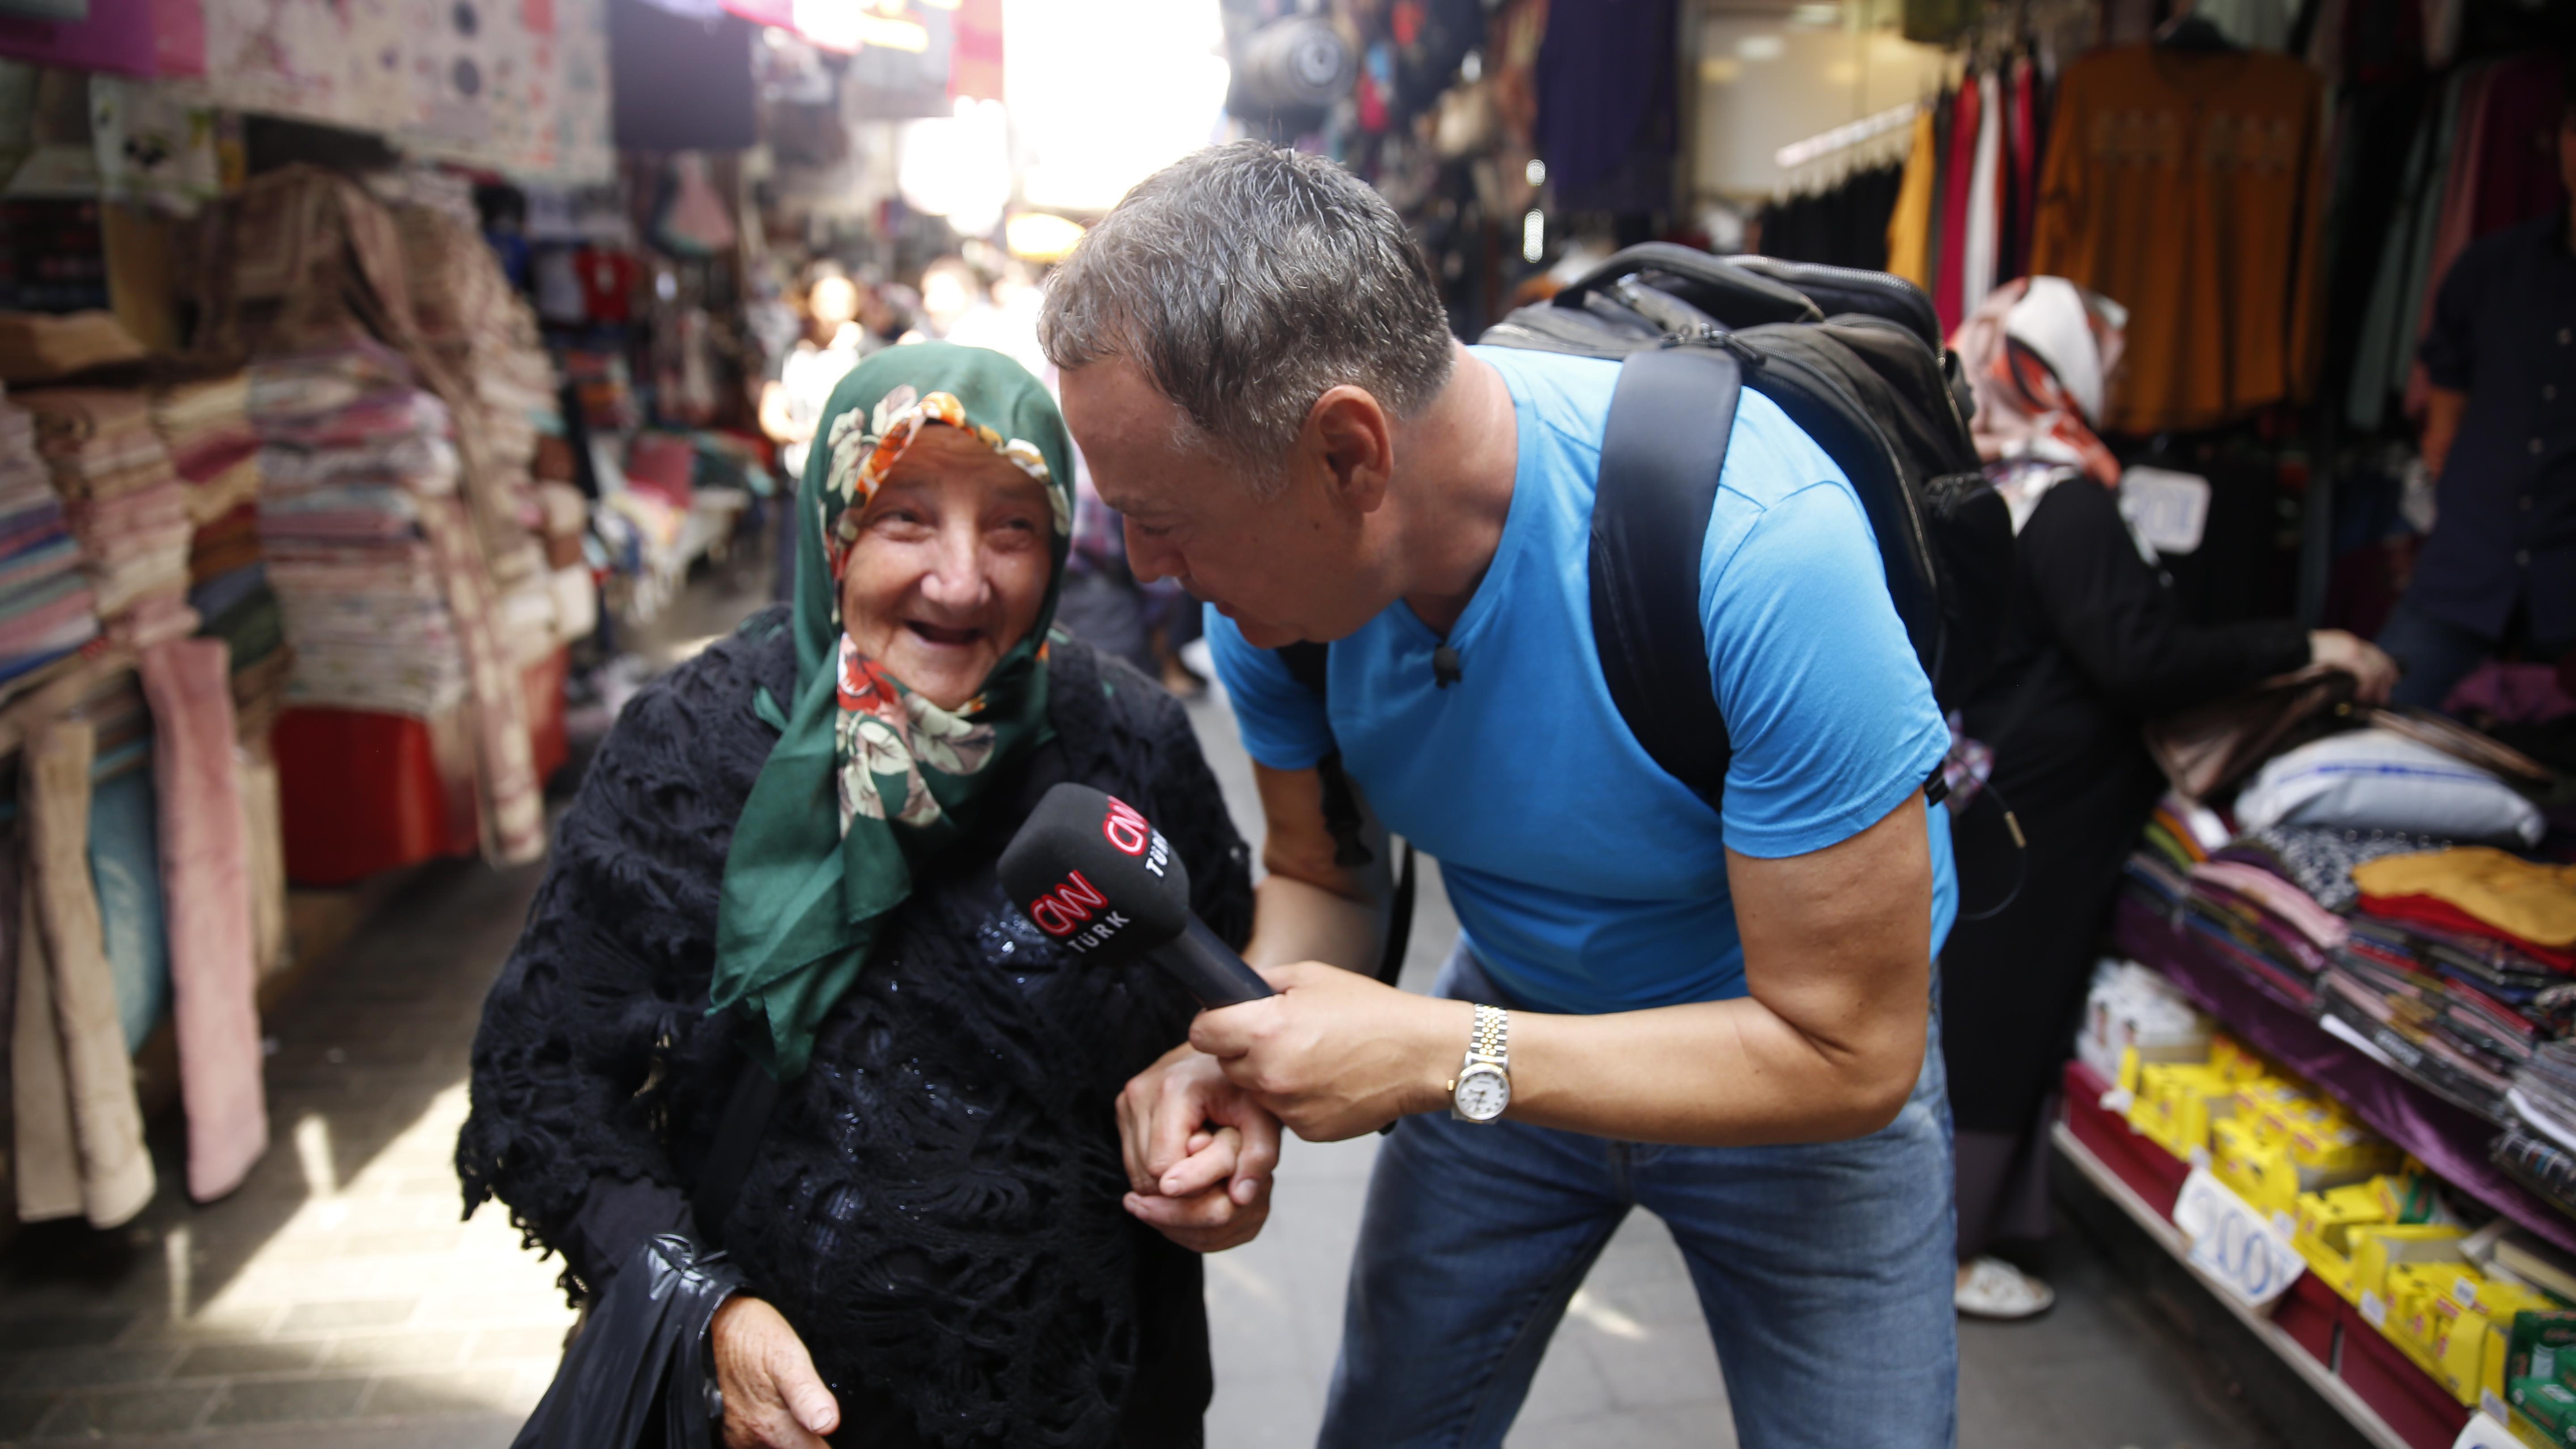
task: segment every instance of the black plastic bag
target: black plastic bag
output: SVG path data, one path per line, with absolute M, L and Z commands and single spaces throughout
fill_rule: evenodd
M 568 1350 L 545 1396 L 513 1442 L 512 1449 L 720 1449 L 722 1404 L 710 1366 L 708 1336 L 714 1312 L 743 1282 L 720 1255 L 702 1256 L 686 1238 L 662 1234 L 644 1243 L 610 1284 Z

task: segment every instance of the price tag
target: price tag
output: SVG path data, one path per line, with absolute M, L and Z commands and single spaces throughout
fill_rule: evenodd
M 2190 1242 L 2189 1261 L 2251 1307 L 2261 1308 L 2281 1296 L 2305 1269 L 2305 1262 L 2269 1219 L 2249 1205 L 2202 1167 L 2196 1167 L 2187 1178 L 2176 1203 L 2173 1220 Z
M 2373 1328 L 2384 1330 L 2386 1325 L 2387 1307 L 2385 1302 L 2376 1292 L 2365 1290 L 2358 1304 L 2360 1313 Z

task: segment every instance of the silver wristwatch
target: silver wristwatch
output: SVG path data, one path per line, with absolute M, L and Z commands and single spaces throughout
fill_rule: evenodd
M 1454 1119 L 1474 1123 L 1488 1123 L 1499 1120 L 1510 1104 L 1511 1092 L 1507 1046 L 1508 1014 L 1503 1008 L 1480 1004 L 1475 1007 L 1473 1029 L 1460 1074 L 1450 1083 Z

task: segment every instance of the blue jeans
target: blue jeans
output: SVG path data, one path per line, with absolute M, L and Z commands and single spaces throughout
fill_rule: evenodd
M 1936 1023 L 1914 1093 L 1891 1126 L 1858 1141 L 1798 1146 L 1703 1148 L 1629 1143 L 1509 1122 L 1473 1126 L 1436 1113 L 1405 1118 L 1377 1156 L 1346 1305 L 1345 1328 L 1320 1443 L 1326 1449 L 1480 1449 L 1501 1444 L 1567 1304 L 1626 1212 L 1640 1205 L 1663 1219 L 1685 1254 L 1715 1346 L 1744 1449 L 1949 1449 L 1955 1442 L 1957 1360 L 1951 1131 Z M 1436 995 L 1507 1004 L 1463 944 L 1441 973 Z

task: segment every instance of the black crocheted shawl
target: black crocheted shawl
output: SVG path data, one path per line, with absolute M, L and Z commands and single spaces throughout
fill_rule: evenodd
M 1077 643 L 1053 650 L 1049 714 L 1059 740 L 1022 773 L 1023 810 L 929 866 L 875 948 L 860 984 L 825 1022 L 811 1071 L 785 1087 L 723 1237 L 751 1286 L 794 1324 L 844 1409 L 840 1444 L 1197 1445 L 1210 1386 L 1199 1261 L 1127 1216 L 1113 1101 L 1126 1080 L 1185 1037 L 1193 1005 L 1153 968 L 1083 966 L 1027 925 L 1002 897 L 992 861 L 1045 784 L 1068 777 L 1120 794 L 1158 823 L 1189 868 L 1197 913 L 1238 945 L 1250 922 L 1249 860 L 1181 708 L 1154 684 Z M 635 696 L 601 748 L 566 816 L 524 935 L 489 997 L 472 1056 L 472 1112 L 457 1149 L 467 1211 L 497 1196 L 532 1243 L 563 1251 L 569 1292 L 594 1291 L 644 1233 L 689 1224 L 685 1204 L 742 1061 L 729 1019 L 706 1016 L 721 872 L 735 821 L 776 734 L 751 709 L 756 685 L 790 699 L 795 662 L 782 610 L 770 611 Z

